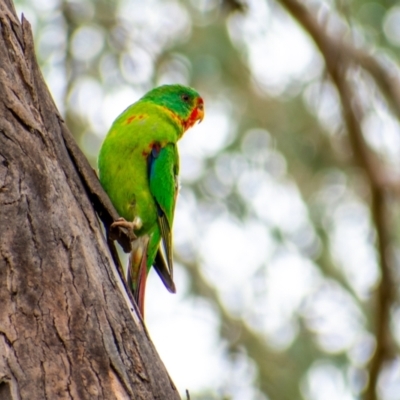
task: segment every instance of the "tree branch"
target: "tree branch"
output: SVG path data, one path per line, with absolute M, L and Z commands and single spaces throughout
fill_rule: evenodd
M 365 393 L 365 400 L 376 400 L 376 385 L 382 365 L 386 360 L 392 356 L 392 341 L 390 335 L 390 309 L 394 296 L 393 278 L 388 252 L 390 244 L 390 227 L 386 207 L 387 180 L 383 172 L 383 167 L 365 143 L 360 124 L 358 100 L 347 78 L 348 73 L 354 61 L 358 62 L 374 76 L 379 78 L 380 86 L 385 88 L 385 92 L 400 115 L 400 96 L 395 84 L 389 91 L 388 84 L 391 79 L 376 60 L 360 51 L 354 49 L 348 44 L 330 37 L 303 4 L 296 0 L 280 0 L 280 2 L 311 36 L 324 58 L 327 69 L 338 91 L 342 106 L 342 111 L 355 163 L 363 170 L 371 192 L 371 199 L 372 219 L 374 223 L 377 235 L 377 246 L 381 276 L 381 280 L 377 289 L 376 298 L 376 305 L 374 319 L 376 343 L 376 349 L 369 364 L 369 383 Z
M 109 223 L 114 218 L 113 211 L 99 186 L 95 175 L 74 152 L 65 127 L 45 84 L 36 61 L 29 23 L 24 19 L 21 26 L 9 0 L 0 2 L 0 277 L 0 392 L 12 400 L 73 399 L 179 399 L 178 394 L 155 350 L 139 317 L 130 304 L 120 278 L 116 272 L 99 223 L 90 201 L 97 202 Z M 94 196 L 90 200 L 87 191 Z
M 339 60 L 346 63 L 352 62 L 358 65 L 370 73 L 373 77 L 396 114 L 398 119 L 400 119 L 400 75 L 388 70 L 383 64 L 372 55 L 363 50 L 340 38 L 335 38 L 329 35 L 324 28 L 318 23 L 317 19 L 307 8 L 303 3 L 296 0 L 278 0 L 310 35 L 317 45 L 324 57 L 329 59 L 329 64 L 332 64 Z

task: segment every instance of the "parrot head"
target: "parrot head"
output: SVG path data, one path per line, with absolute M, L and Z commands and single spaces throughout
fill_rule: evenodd
M 176 84 L 172 85 L 166 85 L 160 86 L 152 90 L 145 95 L 142 100 L 150 101 L 167 109 L 173 113 L 180 121 L 185 131 L 194 125 L 197 121 L 201 122 L 204 117 L 204 104 L 203 100 L 197 91 L 189 87 Z

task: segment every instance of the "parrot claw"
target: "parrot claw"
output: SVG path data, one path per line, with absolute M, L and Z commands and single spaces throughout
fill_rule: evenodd
M 135 217 L 133 221 L 132 222 L 128 221 L 127 222 L 124 218 L 120 218 L 113 222 L 110 227 L 110 237 L 115 240 L 118 236 L 118 234 L 116 231 L 117 228 L 125 228 L 128 232 L 129 237 L 131 241 L 132 241 L 138 238 L 137 237 L 134 232 L 135 230 L 139 230 L 142 226 L 143 225 L 141 220 L 140 217 Z

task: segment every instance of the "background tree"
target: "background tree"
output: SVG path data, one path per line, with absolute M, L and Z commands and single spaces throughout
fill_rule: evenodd
M 114 117 L 153 85 L 176 81 L 195 86 L 206 97 L 206 120 L 181 141 L 182 185 L 175 227 L 178 296 L 169 296 L 151 276 L 146 310 L 149 330 L 164 361 L 181 391 L 188 386 L 194 398 L 271 399 L 399 399 L 399 328 L 398 285 L 399 221 L 398 186 L 400 151 L 400 91 L 398 61 L 400 10 L 396 1 L 334 0 L 250 0 L 245 2 L 216 0 L 188 1 L 169 0 L 57 1 L 18 2 L 18 7 L 32 22 L 42 69 L 58 105 L 81 147 L 95 166 L 99 145 Z

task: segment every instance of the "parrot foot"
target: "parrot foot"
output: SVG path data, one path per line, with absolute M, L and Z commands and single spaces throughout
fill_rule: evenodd
M 142 221 L 139 217 L 135 217 L 133 221 L 132 222 L 128 221 L 127 222 L 124 218 L 120 218 L 113 222 L 110 227 L 110 237 L 115 240 L 118 236 L 118 233 L 116 232 L 116 228 L 124 228 L 128 231 L 129 237 L 131 241 L 132 241 L 138 238 L 137 237 L 134 232 L 135 230 L 139 230 L 142 226 L 143 225 Z

